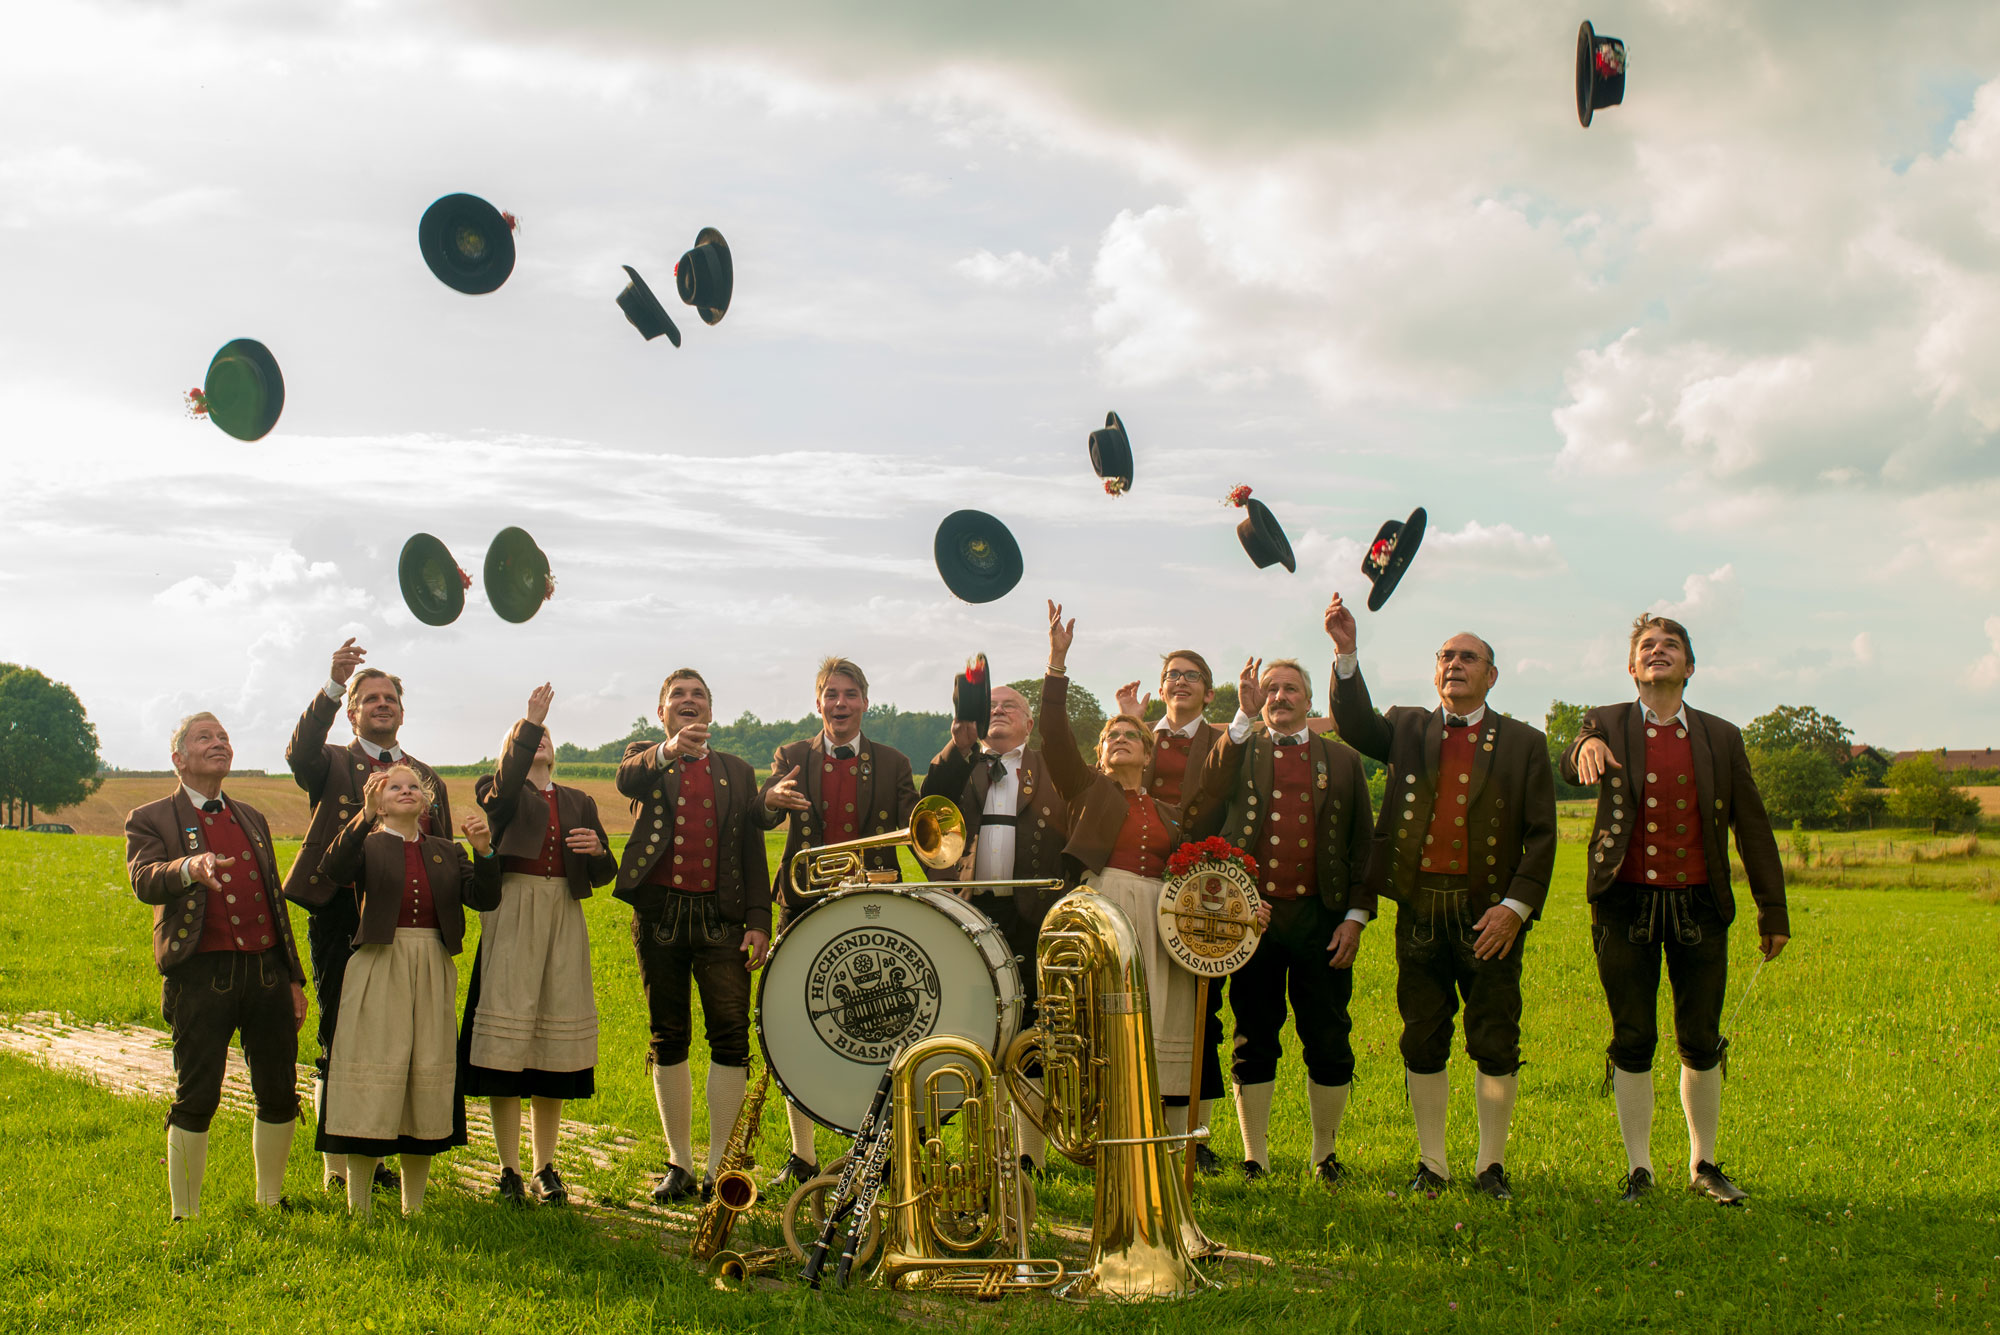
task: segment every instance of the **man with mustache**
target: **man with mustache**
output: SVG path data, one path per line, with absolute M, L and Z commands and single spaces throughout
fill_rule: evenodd
M 1432 1194 L 1447 1182 L 1446 1129 L 1449 1095 L 1448 1061 L 1454 1018 L 1463 1001 L 1466 1051 L 1478 1067 L 1475 1089 L 1479 1128 L 1477 1188 L 1496 1199 L 1512 1199 L 1503 1159 L 1517 1088 L 1524 932 L 1546 900 L 1557 842 L 1553 782 L 1544 733 L 1489 709 L 1486 698 L 1500 676 L 1490 644 L 1467 632 L 1448 638 L 1435 657 L 1439 707 L 1396 707 L 1377 713 L 1356 660 L 1355 618 L 1336 592 L 1325 614 L 1324 625 L 1337 650 L 1331 712 L 1343 741 L 1388 767 L 1384 804 L 1377 820 L 1368 878 L 1371 891 L 1396 902 L 1397 1000 L 1404 1027 L 1400 1043 L 1421 1156 L 1411 1191 Z
M 321 861 L 334 838 L 361 808 L 362 790 L 368 778 L 396 763 L 408 763 L 427 781 L 436 799 L 421 819 L 422 834 L 450 838 L 452 828 L 446 784 L 431 768 L 404 753 L 397 740 L 404 715 L 402 681 L 379 669 L 361 667 L 367 652 L 350 637 L 333 652 L 329 678 L 304 711 L 287 746 L 286 761 L 295 781 L 307 796 L 310 809 L 308 833 L 285 881 L 284 894 L 309 910 L 308 937 L 319 1016 L 315 1103 L 323 1105 L 327 1065 L 340 1008 L 342 981 L 360 923 L 358 899 L 352 887 L 337 887 L 329 897 L 321 893 Z M 325 1155 L 324 1183 L 329 1191 L 345 1192 L 345 1156 Z M 343 704 L 354 738 L 345 748 L 328 744 L 329 729 Z M 399 1178 L 383 1161 L 375 1170 L 375 1184 L 388 1191 L 400 1188 Z
M 866 674 L 849 659 L 836 656 L 822 660 L 815 678 L 815 703 L 824 727 L 817 736 L 776 748 L 768 778 L 760 793 L 760 820 L 766 830 L 789 822 L 777 877 L 781 924 L 806 906 L 792 891 L 791 868 L 803 850 L 906 829 L 918 798 L 908 758 L 898 750 L 863 738 L 862 725 L 869 705 Z M 788 1102 L 792 1151 L 785 1169 L 773 1183 L 806 1182 L 818 1174 L 813 1119 Z M 869 849 L 863 856 L 866 870 L 889 880 L 901 880 L 896 848 Z
M 1781 858 L 1736 726 L 1686 706 L 1683 693 L 1696 665 L 1687 628 L 1669 617 L 1640 616 L 1632 626 L 1627 662 L 1639 699 L 1591 709 L 1561 765 L 1565 780 L 1600 789 L 1586 872 L 1594 952 L 1614 1027 L 1605 1068 L 1629 1162 L 1622 1200 L 1634 1203 L 1653 1186 L 1650 1141 L 1654 1102 L 1651 1069 L 1657 1041 L 1657 994 L 1663 956 L 1670 982 L 1681 1066 L 1680 1093 L 1690 1141 L 1690 1188 L 1728 1206 L 1747 1197 L 1718 1167 L 1715 1154 L 1727 1040 L 1720 1032 L 1728 965 L 1727 931 L 1736 914 L 1727 841 L 1733 826 L 1755 910 L 1763 959 L 1776 959 L 1790 937 Z
M 770 880 L 755 774 L 746 760 L 708 749 L 713 701 L 705 679 L 693 668 L 679 668 L 664 680 L 657 709 L 667 740 L 629 745 L 616 778 L 620 792 L 633 800 L 637 818 L 623 855 L 614 896 L 634 906 L 633 933 L 652 1031 L 648 1060 L 670 1156 L 668 1171 L 654 1193 L 656 1203 L 668 1204 L 696 1194 L 693 1172 L 690 983 L 699 990 L 710 1059 L 706 1082 L 709 1134 L 707 1174 L 699 1189 L 706 1200 L 745 1095 L 750 1041 L 751 973 L 764 963 L 771 934 Z

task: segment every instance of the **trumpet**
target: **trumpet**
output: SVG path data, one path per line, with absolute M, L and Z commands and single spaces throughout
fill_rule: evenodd
M 804 849 L 794 858 L 791 868 L 791 886 L 797 898 L 819 897 L 840 886 L 868 880 L 863 855 L 866 851 L 908 845 L 919 861 L 935 871 L 956 865 L 963 857 L 966 841 L 964 817 L 949 797 L 939 794 L 921 799 L 913 809 L 908 828 L 835 844 Z
M 710 1200 L 699 1213 L 689 1256 L 698 1263 L 736 1254 L 725 1252 L 734 1221 L 756 1204 L 760 1192 L 749 1170 L 754 1164 L 754 1148 L 770 1077 L 769 1067 L 765 1064 L 741 1107 L 715 1172 Z

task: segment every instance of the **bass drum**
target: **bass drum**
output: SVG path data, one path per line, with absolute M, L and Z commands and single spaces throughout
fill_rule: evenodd
M 1024 996 L 1019 968 L 1005 937 L 991 921 L 946 889 L 923 886 L 869 886 L 828 894 L 799 915 L 774 942 L 760 978 L 757 1001 L 757 1032 L 768 1068 L 788 1099 L 823 1126 L 854 1136 L 893 1054 L 900 1046 L 936 1035 L 953 1035 L 977 1043 L 998 1061 L 1019 1030 Z

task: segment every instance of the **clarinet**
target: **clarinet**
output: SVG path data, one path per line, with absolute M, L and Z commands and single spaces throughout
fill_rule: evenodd
M 872 1216 L 881 1188 L 887 1176 L 887 1160 L 891 1141 L 885 1125 L 883 1134 L 879 1134 L 869 1146 L 852 1212 L 852 1217 L 843 1249 L 836 1268 L 836 1285 L 844 1290 L 848 1286 L 852 1270 Z
M 831 1198 L 833 1202 L 819 1236 L 809 1249 L 799 1277 L 816 1290 L 840 1224 L 854 1210 L 869 1160 L 875 1154 L 878 1140 L 886 1146 L 887 1138 L 884 1111 L 891 1093 L 893 1066 L 901 1051 L 900 1045 L 886 1067 L 859 1128 L 845 1167 Z M 860 1226 L 866 1228 L 865 1215 Z

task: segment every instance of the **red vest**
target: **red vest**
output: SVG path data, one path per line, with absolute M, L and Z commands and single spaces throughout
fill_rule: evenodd
M 682 760 L 675 815 L 673 857 L 658 860 L 649 878 L 650 883 L 690 893 L 713 893 L 716 888 L 716 829 L 713 776 L 707 752 L 698 760 Z
M 226 805 L 222 812 L 200 813 L 206 849 L 219 858 L 235 858 L 234 866 L 216 869 L 221 889 L 208 891 L 202 933 L 196 951 L 237 951 L 260 952 L 275 945 L 277 938 L 267 894 L 249 837 L 235 819 L 232 807 Z
M 860 837 L 865 821 L 865 813 L 857 812 L 860 763 L 858 755 L 845 760 L 833 759 L 830 752 L 824 754 L 819 762 L 822 766 L 820 811 L 825 840 L 830 843 L 844 842 Z
M 1634 775 L 1634 784 L 1643 794 L 1643 828 L 1634 828 L 1617 880 L 1647 886 L 1704 884 L 1708 880 L 1691 742 L 1684 725 L 1647 723 L 1643 775 Z
M 1153 776 L 1147 794 L 1177 808 L 1182 798 L 1193 739 L 1169 733 L 1156 733 L 1156 743 L 1153 760 Z
M 1143 792 L 1129 791 L 1125 794 L 1128 811 L 1106 866 L 1140 876 L 1157 879 L 1164 875 L 1166 861 L 1172 850 L 1169 846 L 1171 836 L 1167 827 L 1160 819 L 1152 799 Z
M 1312 788 L 1314 774 L 1309 745 L 1278 745 L 1273 750 L 1273 787 L 1265 813 L 1262 847 L 1250 851 L 1262 861 L 1265 878 L 1264 893 L 1272 899 L 1291 900 L 1313 895 L 1316 889 L 1316 832 Z
M 405 841 L 403 883 L 397 928 L 435 929 L 439 926 L 423 855 L 423 840 Z
M 508 857 L 503 860 L 503 868 L 505 872 L 560 879 L 565 876 L 564 855 L 564 832 L 561 828 L 557 795 L 553 787 L 546 792 L 547 818 L 546 831 L 539 855 L 534 858 Z
M 1444 728 L 1434 804 L 1420 867 L 1431 874 L 1466 875 L 1471 864 L 1467 823 L 1477 727 Z

